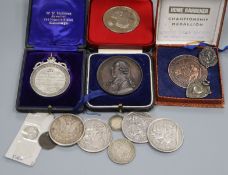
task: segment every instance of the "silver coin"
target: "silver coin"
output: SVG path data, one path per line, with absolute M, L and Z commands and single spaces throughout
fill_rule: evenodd
M 127 33 L 132 31 L 136 29 L 140 22 L 140 18 L 136 11 L 129 7 L 123 6 L 115 6 L 117 7 L 113 7 L 106 11 L 103 17 L 103 21 L 105 26 L 110 30 L 113 32 L 118 33 Z
M 168 119 L 157 119 L 153 121 L 148 128 L 147 135 L 149 142 L 154 148 L 162 152 L 171 152 L 175 151 L 180 148 L 180 147 L 183 143 L 183 132 L 179 125 L 176 123 Z
M 216 53 L 214 49 L 212 47 L 206 46 L 208 47 L 204 47 L 200 53 L 199 56 L 199 60 L 201 64 L 207 68 L 215 66 L 218 62 L 218 58 Z
M 112 132 L 110 126 L 102 121 L 98 119 L 89 119 L 84 122 L 85 128 L 85 133 L 81 140 L 80 140 L 78 144 L 80 148 L 88 152 L 99 152 L 107 148 L 111 142 L 112 140 Z
M 135 154 L 135 149 L 134 144 L 130 141 L 126 139 L 118 139 L 113 141 L 108 148 L 108 155 L 111 161 L 118 164 L 126 164 L 131 162 L 135 157 L 136 153 Z
M 70 84 L 70 75 L 67 68 L 66 64 L 57 62 L 55 58 L 51 56 L 47 60 L 47 62 L 40 62 L 36 64 L 30 77 L 30 84 L 33 90 L 39 95 L 45 97 L 54 97 L 60 95 L 66 91 Z
M 189 98 L 204 98 L 208 96 L 210 93 L 211 95 L 211 91 L 209 83 L 205 81 L 204 82 L 200 81 L 195 81 L 197 82 L 190 83 L 187 88 L 186 92 L 186 96 Z
M 148 127 L 153 120 L 153 118 L 147 113 L 140 113 L 132 112 L 125 116 L 124 117 L 122 123 L 122 130 L 124 135 L 131 141 L 135 143 L 144 143 L 148 142 L 147 133 L 147 131 Z
M 174 58 L 170 63 L 168 68 L 168 72 L 171 79 L 175 84 L 183 88 L 187 88 L 188 85 L 193 82 L 199 80 L 199 81 L 203 81 L 207 79 L 208 73 L 207 69 L 203 66 L 200 63 L 197 57 L 190 55 L 181 55 L 179 56 Z
M 97 73 L 97 80 L 101 88 L 105 91 L 113 95 L 126 95 L 132 93 L 136 90 L 137 90 L 141 83 L 143 74 L 141 68 L 138 63 L 131 59 L 131 58 L 124 56 L 113 56 L 104 61 L 99 67 Z
M 65 114 L 55 119 L 54 120 L 51 124 L 49 130 L 49 135 L 52 140 L 57 144 L 61 146 L 70 146 L 76 144 L 82 137 L 84 133 L 84 125 L 82 121 L 78 116 L 71 114 Z
M 22 133 L 22 137 L 25 139 L 32 140 L 36 140 L 38 138 L 39 134 L 39 128 L 38 130 L 37 126 L 31 125 L 27 125 L 23 128 Z
M 46 132 L 41 135 L 40 136 L 38 142 L 40 146 L 44 149 L 49 150 L 55 148 L 56 145 L 51 139 L 48 132 Z
M 119 115 L 116 115 L 112 116 L 109 120 L 109 124 L 112 130 L 115 131 L 122 130 L 122 126 L 123 116 Z

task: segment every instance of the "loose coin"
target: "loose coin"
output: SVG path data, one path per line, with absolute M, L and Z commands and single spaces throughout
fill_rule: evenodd
M 109 120 L 109 124 L 112 130 L 115 131 L 122 130 L 122 123 L 123 117 L 120 115 L 116 115 L 112 116 Z
M 99 152 L 107 148 L 111 142 L 112 140 L 112 132 L 110 126 L 102 121 L 98 119 L 89 119 L 84 122 L 85 130 L 84 136 L 82 138 L 79 142 L 78 144 L 80 148 L 88 152 Z
M 139 113 L 133 112 L 126 115 L 124 117 L 122 123 L 122 130 L 124 135 L 131 141 L 135 143 L 144 143 L 148 142 L 147 134 L 147 130 L 149 125 L 153 120 L 153 118 L 147 113 L 137 112 Z
M 215 66 L 218 62 L 218 58 L 216 53 L 214 49 L 212 47 L 206 46 L 208 47 L 204 47 L 200 53 L 199 56 L 199 60 L 201 64 L 207 68 Z
M 106 11 L 103 17 L 103 21 L 105 26 L 110 30 L 113 32 L 118 33 L 127 33 L 133 31 L 138 26 L 140 22 L 140 18 L 136 11 L 131 8 L 124 6 L 115 6 L 117 7 L 113 7 Z
M 199 80 L 199 81 L 203 81 L 207 79 L 208 73 L 207 69 L 203 66 L 202 66 L 198 60 L 198 58 L 191 55 L 182 55 L 173 59 L 169 65 L 168 70 L 169 75 L 172 81 L 177 85 L 183 88 L 187 88 L 188 85 L 193 82 Z
M 76 144 L 82 137 L 84 133 L 84 125 L 82 121 L 79 117 L 72 114 L 65 114 L 55 119 L 51 124 L 49 130 L 49 135 L 52 140 L 57 144 L 61 146 L 70 146 Z
M 135 157 L 135 149 L 134 144 L 130 141 L 126 139 L 118 139 L 113 141 L 108 148 L 108 155 L 111 161 L 118 164 L 126 164 L 131 162 Z
M 55 61 L 57 60 L 52 56 L 47 59 L 47 62 L 38 62 L 33 69 L 33 72 L 31 73 L 30 80 L 30 84 L 33 90 L 39 95 L 45 97 L 54 97 L 59 95 L 65 92 L 66 91 L 70 84 L 70 75 L 68 71 L 67 67 L 65 63 L 60 63 Z
M 149 142 L 154 148 L 162 152 L 171 152 L 175 151 L 180 148 L 180 147 L 183 143 L 183 132 L 179 125 L 176 123 L 168 119 L 157 119 L 153 121 L 148 128 L 147 134 Z
M 44 149 L 48 150 L 53 149 L 56 145 L 51 139 L 48 132 L 46 132 L 41 135 L 40 136 L 38 141 L 40 146 Z
M 205 81 L 204 82 L 200 81 L 195 81 L 197 82 L 190 83 L 187 88 L 186 92 L 186 96 L 189 98 L 204 98 L 208 96 L 210 93 L 211 95 L 211 91 L 209 83 Z
M 103 90 L 113 95 L 126 95 L 132 93 L 136 90 L 137 90 L 141 83 L 142 79 L 142 72 L 141 68 L 138 63 L 131 59 L 131 58 L 124 56 L 113 56 L 104 61 L 99 67 L 97 73 L 97 79 L 100 86 Z

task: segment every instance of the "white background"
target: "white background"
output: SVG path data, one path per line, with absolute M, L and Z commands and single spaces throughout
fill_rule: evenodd
M 7 159 L 4 156 L 8 148 L 15 137 L 19 129 L 25 118 L 26 114 L 16 112 L 15 108 L 15 104 L 21 65 L 23 54 L 26 26 L 28 4 L 28 0 L 0 0 L 0 83 L 0 164 L 0 174 L 5 175 L 11 175 L 15 174 L 20 175 L 61 175 L 65 174 L 70 175 L 104 174 L 109 175 L 162 175 L 166 174 L 175 175 L 224 175 L 228 174 L 227 158 L 228 154 L 228 102 L 224 109 L 205 109 L 155 106 L 151 113 L 153 116 L 170 118 L 179 123 L 183 128 L 185 136 L 184 144 L 181 149 L 176 152 L 169 154 L 163 154 L 152 149 L 148 144 L 136 145 L 136 158 L 132 163 L 122 166 L 112 163 L 108 158 L 106 151 L 95 154 L 90 154 L 83 151 L 77 146 L 66 148 L 57 147 L 56 149 L 49 151 L 42 151 L 35 166 L 31 168 Z M 228 95 L 227 91 L 228 87 L 228 50 L 224 53 L 220 54 L 225 92 L 225 98 L 228 99 Z M 226 17 L 221 42 L 221 47 L 228 43 L 228 16 Z M 104 113 L 100 118 L 107 120 L 112 114 Z M 119 132 L 113 134 L 115 138 L 123 137 Z M 156 1 L 154 3 L 156 7 Z

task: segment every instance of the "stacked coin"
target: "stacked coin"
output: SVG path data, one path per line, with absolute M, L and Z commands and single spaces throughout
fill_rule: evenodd
M 168 68 L 168 72 L 171 80 L 172 80 L 177 86 L 188 89 L 186 91 L 186 97 L 191 98 L 204 98 L 211 94 L 210 83 L 207 79 L 208 73 L 208 68 L 216 65 L 218 61 L 218 59 L 216 53 L 214 49 L 210 47 L 207 47 L 203 48 L 199 55 L 199 58 L 196 57 L 191 55 L 181 55 L 177 57 L 174 58 L 170 63 Z

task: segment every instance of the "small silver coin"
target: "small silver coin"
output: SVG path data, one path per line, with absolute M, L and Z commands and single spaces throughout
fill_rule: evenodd
M 130 58 L 125 56 L 113 56 L 104 61 L 101 64 L 98 69 L 97 74 L 97 80 L 101 88 L 105 91 L 110 94 L 119 96 L 123 95 L 127 95 L 132 93 L 136 90 L 137 90 L 141 83 L 143 75 L 142 72 L 140 65 L 137 62 Z
M 112 142 L 108 148 L 108 155 L 111 161 L 118 164 L 127 164 L 134 160 L 136 154 L 134 144 L 130 141 L 126 139 L 117 139 Z
M 84 133 L 84 125 L 82 121 L 78 116 L 71 114 L 64 114 L 61 116 L 56 118 L 51 124 L 49 130 L 49 135 L 53 142 L 54 141 L 57 145 L 64 146 L 70 146 L 76 144 L 82 137 Z
M 176 123 L 168 119 L 155 119 L 150 125 L 148 128 L 147 135 L 150 145 L 157 150 L 163 152 L 171 152 L 175 151 L 180 148 L 183 143 L 183 132 L 179 125 Z
M 23 128 L 22 133 L 22 137 L 25 139 L 32 140 L 36 140 L 38 138 L 39 134 L 39 128 L 38 130 L 37 126 L 31 125 L 27 125 Z
M 112 132 L 110 126 L 104 122 L 98 119 L 89 119 L 84 122 L 85 127 L 85 131 L 84 135 L 78 144 L 81 149 L 88 152 L 98 152 L 102 151 L 108 147 L 112 140 Z
M 51 139 L 48 132 L 44 132 L 46 133 L 41 134 L 38 141 L 40 146 L 44 149 L 49 150 L 55 148 L 56 145 Z
M 113 32 L 118 33 L 127 33 L 132 31 L 136 29 L 140 22 L 140 18 L 136 11 L 129 7 L 123 6 L 115 6 L 117 7 L 113 7 L 106 11 L 103 17 L 103 21 L 105 26 L 110 30 Z
M 168 72 L 171 79 L 174 83 L 180 87 L 185 88 L 191 83 L 198 80 L 201 81 L 203 81 L 207 79 L 208 73 L 207 69 L 203 66 L 200 63 L 197 57 L 190 55 L 181 55 L 179 56 L 174 58 L 170 63 L 168 68 Z
M 216 53 L 215 50 L 211 47 L 207 46 L 203 48 L 199 55 L 199 60 L 201 64 L 207 68 L 215 66 L 218 62 L 218 58 Z
M 123 133 L 127 139 L 128 138 L 131 141 L 135 143 L 144 143 L 148 142 L 147 133 L 147 131 L 148 127 L 153 120 L 153 118 L 147 113 L 137 112 L 133 112 L 126 115 L 124 116 L 122 124 L 122 129 Z
M 112 116 L 109 120 L 109 124 L 111 128 L 113 131 L 117 131 L 122 130 L 122 126 L 123 116 L 119 115 L 116 115 Z
M 208 96 L 210 93 L 211 95 L 211 91 L 209 83 L 204 81 L 205 82 L 199 81 L 195 81 L 197 82 L 190 83 L 187 88 L 186 93 L 186 97 L 191 98 L 204 98 Z
M 68 71 L 67 67 L 65 63 L 56 62 L 56 59 L 52 56 L 47 59 L 47 62 L 38 62 L 33 69 L 33 72 L 31 73 L 30 80 L 30 84 L 33 90 L 39 95 L 45 97 L 54 97 L 60 95 L 66 91 L 70 84 L 70 75 Z

